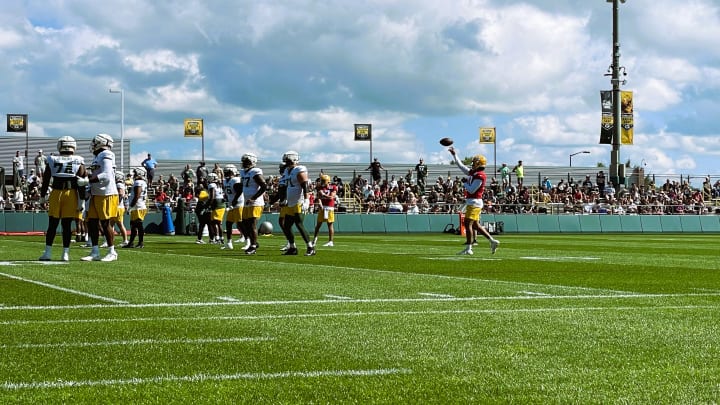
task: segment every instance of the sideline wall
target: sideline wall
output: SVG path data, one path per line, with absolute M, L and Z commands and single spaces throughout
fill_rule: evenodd
M 525 215 L 487 214 L 482 216 L 482 222 L 504 222 L 504 233 L 616 233 L 620 232 L 639 233 L 683 232 L 696 233 L 720 233 L 720 215 L 679 215 L 675 216 L 641 215 Z M 425 214 L 415 215 L 393 214 L 336 214 L 335 230 L 339 233 L 441 233 L 449 223 L 455 228 L 459 228 L 459 216 L 455 214 Z M 4 211 L 0 213 L 0 232 L 44 232 L 48 224 L 47 212 L 21 213 Z M 162 214 L 157 211 L 148 214 L 144 222 L 148 233 L 161 233 Z M 274 234 L 280 232 L 277 214 L 264 214 L 261 220 L 273 223 Z M 307 215 L 305 221 L 306 228 L 310 233 L 314 230 L 316 215 Z M 185 224 L 189 224 L 193 215 L 186 213 Z M 185 234 L 184 230 L 175 228 L 177 235 Z M 327 231 L 327 227 L 323 223 L 321 231 L 324 235 Z M 129 230 L 129 217 L 126 216 L 125 223 Z

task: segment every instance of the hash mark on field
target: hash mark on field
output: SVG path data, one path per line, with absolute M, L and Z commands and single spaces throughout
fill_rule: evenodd
M 330 299 L 343 300 L 352 300 L 352 297 L 343 296 L 326 294 L 323 296 Z
M 46 283 L 39 281 L 28 279 L 21 277 L 3 273 L 0 273 L 0 276 L 2 276 L 21 281 L 65 292 L 78 295 L 113 303 L 118 304 L 128 304 L 128 302 L 107 297 L 100 296 L 80 291 L 70 289 L 51 284 Z
M 354 377 L 382 376 L 396 374 L 410 374 L 412 370 L 393 368 L 391 369 L 349 370 L 290 371 L 282 372 L 241 373 L 220 375 L 200 374 L 185 376 L 162 376 L 146 378 L 138 378 L 106 380 L 25 382 L 16 383 L 6 382 L 0 385 L 0 389 L 7 390 L 34 389 L 46 389 L 76 387 L 101 386 L 136 385 L 169 382 L 188 382 L 193 383 L 211 381 L 254 380 L 267 380 L 287 378 Z
M 223 301 L 232 302 L 238 302 L 242 301 L 238 299 L 233 297 L 225 296 L 216 297 L 216 298 Z
M 455 296 L 447 294 L 429 293 L 424 293 L 420 292 L 422 293 L 418 293 L 418 295 L 431 297 L 440 298 L 455 298 Z
M 550 294 L 538 292 L 526 291 L 519 291 L 519 293 L 527 295 L 536 296 L 550 296 Z
M 70 342 L 56 343 L 34 344 L 0 345 L 0 349 L 22 349 L 45 348 L 92 347 L 109 346 L 125 346 L 148 345 L 159 344 L 157 345 L 174 344 L 203 344 L 228 343 L 266 341 L 274 340 L 274 338 L 268 337 L 243 337 L 241 338 L 202 339 L 175 339 L 165 340 L 145 339 L 122 341 L 90 342 Z

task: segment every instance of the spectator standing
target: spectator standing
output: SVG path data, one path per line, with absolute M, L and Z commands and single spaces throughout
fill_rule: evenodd
M 152 157 L 149 152 L 146 159 L 142 161 L 141 165 L 145 168 L 147 175 L 147 184 L 152 185 L 155 173 L 155 170 L 158 164 L 156 160 Z
M 518 163 L 512 170 L 513 173 L 516 173 L 517 182 L 518 188 L 522 187 L 524 179 L 524 168 L 522 160 L 519 160 Z
M 13 167 L 14 171 L 18 174 L 18 178 L 19 180 L 18 184 L 21 184 L 22 180 L 24 176 L 24 156 L 20 155 L 20 151 L 16 151 L 16 155 L 13 159 Z
M 186 164 L 185 168 L 181 174 L 181 177 L 183 181 L 183 186 L 189 186 L 193 184 L 194 180 L 195 174 L 190 165 L 191 164 Z
M 197 188 L 207 189 L 207 184 L 208 176 L 209 172 L 204 161 L 199 161 L 199 165 L 196 169 Z
M 602 199 L 605 196 L 606 178 L 605 174 L 601 169 L 596 175 L 596 184 Z
M 415 166 L 415 170 L 417 178 L 417 182 L 418 188 L 420 195 L 425 195 L 425 190 L 426 180 L 428 172 L 428 167 L 424 162 L 423 158 L 419 158 L 419 163 Z
M 47 159 L 45 155 L 43 153 L 42 149 L 38 149 L 38 155 L 35 157 L 34 162 L 35 166 L 35 170 L 38 176 L 42 179 L 47 163 Z
M 381 174 L 381 170 L 386 170 L 379 161 L 377 157 L 376 157 L 370 165 L 364 170 L 370 170 L 373 181 L 377 183 L 378 184 L 380 184 L 382 178 Z
M 501 182 L 503 193 L 509 187 L 510 183 L 510 169 L 507 165 L 507 163 L 502 163 L 501 167 L 496 171 L 500 173 L 501 181 Z

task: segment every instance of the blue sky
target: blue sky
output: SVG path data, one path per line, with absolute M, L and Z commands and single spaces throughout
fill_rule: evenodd
M 353 123 L 373 123 L 373 155 L 387 163 L 448 162 L 448 154 L 436 141 L 443 136 L 453 137 L 462 155 L 485 153 L 492 162 L 493 146 L 477 144 L 479 126 L 497 127 L 497 163 L 523 160 L 526 165 L 568 165 L 569 154 L 586 149 L 592 153 L 574 156 L 573 166 L 609 165 L 611 147 L 599 144 L 600 114 L 599 91 L 612 88 L 605 74 L 611 62 L 612 6 L 603 0 L 450 0 L 443 2 L 419 0 L 325 1 L 169 1 L 156 0 L 56 1 L 6 0 L 0 18 L 0 78 L 0 105 L 5 113 L 29 113 L 30 136 L 89 138 L 101 131 L 120 137 L 120 96 L 107 90 L 123 88 L 125 96 L 125 140 L 132 140 L 132 165 L 151 152 L 158 159 L 201 159 L 201 141 L 183 137 L 183 118 L 205 119 L 205 160 L 233 160 L 250 151 L 266 161 L 279 161 L 284 150 L 296 149 L 304 161 L 369 162 L 369 143 L 353 141 Z M 628 71 L 626 89 L 635 92 L 635 145 L 621 147 L 621 163 L 629 160 L 659 174 L 720 174 L 720 133 L 717 114 L 720 109 L 720 4 L 715 0 L 629 0 L 620 6 L 621 63 Z

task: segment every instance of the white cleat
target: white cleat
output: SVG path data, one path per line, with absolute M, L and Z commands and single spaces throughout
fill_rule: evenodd
M 106 242 L 104 242 L 101 246 L 100 244 L 100 248 L 106 248 L 108 247 L 108 243 Z
M 82 261 L 100 261 L 101 259 L 99 255 L 100 254 L 92 254 L 88 256 L 86 256 L 81 258 Z
M 113 253 L 109 253 L 100 260 L 104 262 L 116 261 L 118 258 L 118 256 L 116 252 L 111 252 Z
M 234 241 L 237 243 L 243 243 L 245 242 L 245 238 L 246 237 L 242 236 L 238 239 Z
M 458 255 L 473 255 L 474 253 L 471 248 L 466 248 L 459 252 L 458 251 Z
M 63 253 L 61 257 L 61 261 L 65 262 L 69 262 L 70 260 L 69 253 Z
M 223 250 L 227 249 L 228 250 L 233 250 L 234 248 L 234 247 L 232 243 L 233 242 L 229 242 L 220 248 Z
M 37 260 L 42 261 L 50 261 L 52 260 L 50 254 L 46 252 Z
M 334 245 L 333 241 L 330 241 L 326 243 L 322 246 L 329 247 L 333 247 Z
M 492 240 L 491 242 L 490 240 L 490 246 L 491 254 L 495 254 L 496 251 L 500 244 L 500 241 L 496 240 Z

